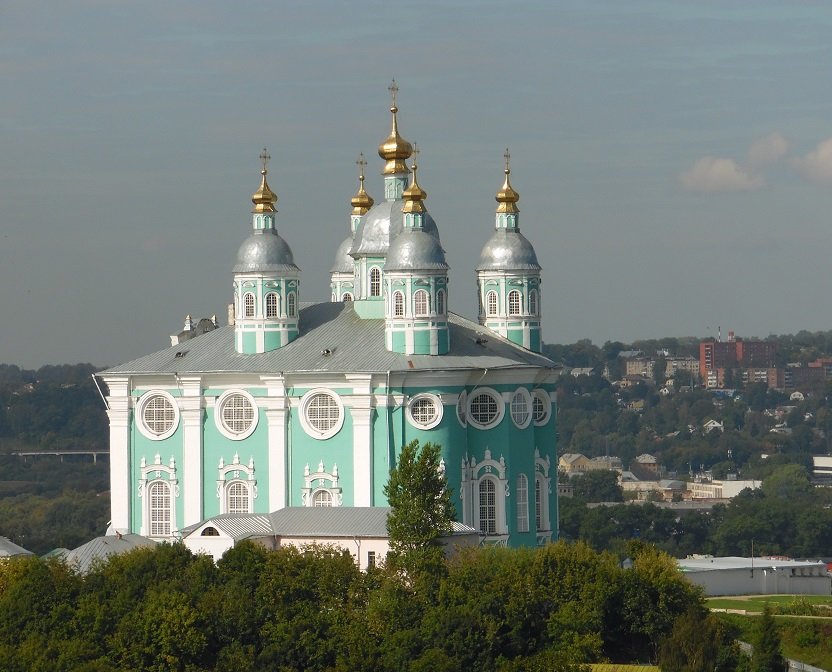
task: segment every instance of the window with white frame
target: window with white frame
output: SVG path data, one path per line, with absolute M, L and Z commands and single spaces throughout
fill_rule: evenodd
M 529 532 L 528 480 L 525 474 L 519 474 L 517 478 L 516 490 L 517 522 L 517 532 Z
M 312 507 L 332 507 L 332 495 L 327 489 L 322 489 L 314 492 L 312 498 Z
M 532 315 L 537 315 L 538 311 L 538 297 L 537 290 L 531 290 L 529 293 L 529 313 Z
M 496 484 L 491 478 L 485 477 L 479 483 L 478 493 L 479 495 L 479 531 L 484 534 L 489 535 L 496 534 L 497 515 L 496 496 Z
M 327 470 L 322 460 L 318 465 L 317 470 L 313 471 L 307 463 L 304 469 L 304 486 L 301 491 L 301 497 L 302 505 L 306 507 L 338 507 L 342 505 L 342 490 L 339 484 L 338 467 L 334 463 L 331 470 Z
M 249 489 L 249 484 L 243 481 L 235 480 L 228 484 L 226 489 L 227 495 L 227 503 L 226 512 L 232 514 L 247 514 L 252 513 L 250 506 L 251 499 Z
M 498 311 L 498 297 L 496 291 L 489 291 L 486 296 L 486 311 L 487 315 L 492 316 L 497 315 Z
M 421 429 L 430 429 L 438 425 L 442 418 L 443 410 L 443 406 L 440 399 L 436 395 L 430 394 L 420 394 L 412 398 L 408 404 L 407 408 L 408 420 L 415 426 Z
M 149 536 L 154 537 L 171 536 L 171 493 L 169 484 L 164 481 L 158 480 L 150 483 L 147 490 L 149 501 Z
M 542 480 L 538 477 L 535 478 L 535 511 L 536 529 L 539 530 L 543 529 L 543 485 Z
M 179 422 L 179 411 L 176 401 L 169 393 L 162 391 L 152 391 L 143 395 L 138 402 L 138 410 L 137 414 L 139 418 L 138 428 L 144 436 L 153 440 L 161 440 L 169 437 L 175 432 Z
M 436 296 L 436 313 L 439 315 L 443 315 L 445 312 L 445 290 L 438 290 Z
M 467 420 L 479 429 L 489 429 L 499 423 L 502 419 L 504 411 L 504 405 L 502 397 L 494 390 L 490 388 L 479 388 L 469 396 L 468 403 L 468 407 Z
M 404 315 L 404 294 L 400 291 L 395 291 L 393 295 L 393 310 L 394 316 L 399 317 Z
M 279 314 L 279 298 L 277 292 L 269 292 L 266 296 L 266 318 L 276 318 Z
M 290 317 L 295 317 L 297 308 L 296 304 L 297 300 L 295 292 L 290 292 L 287 296 L 287 315 Z
M 353 301 L 353 297 L 351 293 L 349 292 L 345 292 L 342 299 L 345 302 L 351 302 Z
M 319 439 L 326 439 L 338 433 L 343 425 L 344 413 L 342 404 L 338 396 L 327 390 L 313 390 L 306 394 L 301 401 L 301 423 L 308 434 Z
M 541 389 L 535 389 L 532 394 L 533 402 L 533 416 L 536 427 L 543 425 L 548 421 L 551 408 L 551 401 L 547 392 Z
M 375 297 L 381 295 L 381 270 L 377 267 L 373 267 L 370 272 L 370 296 Z
M 228 390 L 217 399 L 215 413 L 216 424 L 219 431 L 227 438 L 238 440 L 246 438 L 252 434 L 257 425 L 258 417 L 255 400 L 248 393 L 241 390 Z
M 416 291 L 413 298 L 414 304 L 414 314 L 418 317 L 423 317 L 429 315 L 430 307 L 429 294 L 424 290 L 421 289 Z
M 522 311 L 522 306 L 521 293 L 515 289 L 508 293 L 508 315 L 520 315 Z
M 255 315 L 255 297 L 253 293 L 248 292 L 243 296 L 244 304 L 244 317 L 249 318 L 253 318 Z
M 520 429 L 526 428 L 531 420 L 531 397 L 528 391 L 524 388 L 519 388 L 512 397 L 510 405 L 510 411 L 513 423 Z

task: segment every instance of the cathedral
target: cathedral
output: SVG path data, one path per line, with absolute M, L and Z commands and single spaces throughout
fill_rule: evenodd
M 519 195 L 511 183 L 508 151 L 493 224 L 482 224 L 482 254 L 475 271 L 479 310 L 476 322 L 453 313 L 449 271 L 439 227 L 426 208 L 427 194 L 419 184 L 413 146 L 399 134 L 394 82 L 391 131 L 377 151 L 382 160 L 383 196 L 376 203 L 366 190 L 362 156 L 359 187 L 350 204 L 349 233 L 335 253 L 329 302 L 301 302 L 301 270 L 286 239 L 279 232 L 275 194 L 267 180 L 269 155 L 263 152 L 260 184 L 252 196 L 251 224 L 231 270 L 233 293 L 226 327 L 213 318 L 194 322 L 189 316 L 170 347 L 98 373 L 105 385 L 110 426 L 111 532 L 140 534 L 158 540 L 179 538 L 183 529 L 221 514 L 265 514 L 289 507 L 386 507 L 383 489 L 402 446 L 414 440 L 440 444 L 443 469 L 456 506 L 457 520 L 478 530 L 483 543 L 517 546 L 539 545 L 557 538 L 557 481 L 555 382 L 560 369 L 541 353 L 541 269 L 532 245 L 519 230 Z

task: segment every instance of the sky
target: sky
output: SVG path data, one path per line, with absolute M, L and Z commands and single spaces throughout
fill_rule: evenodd
M 512 153 L 512 184 L 520 194 L 520 228 L 534 245 L 543 269 L 543 336 L 550 343 L 716 335 L 719 328 L 747 337 L 830 329 L 829 253 L 832 204 L 832 5 L 826 2 L 586 0 L 536 2 L 475 0 L 310 2 L 167 2 L 2 0 L 0 15 L 0 362 L 30 367 L 76 361 L 110 366 L 165 347 L 188 315 L 226 319 L 236 250 L 250 230 L 250 194 L 259 186 L 259 152 L 269 148 L 269 183 L 278 196 L 278 227 L 302 270 L 301 301 L 329 300 L 329 270 L 338 244 L 347 234 L 359 151 L 368 157 L 367 191 L 378 201 L 384 197 L 377 146 L 389 133 L 389 81 L 397 80 L 400 132 L 419 147 L 420 180 L 451 266 L 450 310 L 477 319 L 474 267 L 492 229 L 506 146 Z

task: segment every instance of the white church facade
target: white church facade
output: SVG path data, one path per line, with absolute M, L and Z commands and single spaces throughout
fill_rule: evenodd
M 254 192 L 251 225 L 231 270 L 234 294 L 227 327 L 214 320 L 187 321 L 170 347 L 101 372 L 110 420 L 111 530 L 162 539 L 179 538 L 182 530 L 222 514 L 267 514 L 289 507 L 386 507 L 383 489 L 402 446 L 415 439 L 441 445 L 443 470 L 453 494 L 459 522 L 477 529 L 485 542 L 517 546 L 542 544 L 557 537 L 557 468 L 554 384 L 560 368 L 541 354 L 541 269 L 531 243 L 519 232 L 519 196 L 511 185 L 508 155 L 491 235 L 483 233 L 484 246 L 475 275 L 480 309 L 476 322 L 449 312 L 448 267 L 437 224 L 428 213 L 415 162 L 407 166 L 414 148 L 399 134 L 394 90 L 391 132 L 378 151 L 383 161 L 384 199 L 376 204 L 364 188 L 363 168 L 349 218 L 349 235 L 338 249 L 332 271 L 330 301 L 301 304 L 301 271 L 286 240 L 278 233 L 276 195 L 268 184 L 265 152 L 259 188 Z

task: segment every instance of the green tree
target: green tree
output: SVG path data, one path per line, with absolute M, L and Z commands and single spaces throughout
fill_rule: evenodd
M 721 622 L 716 617 L 698 605 L 691 607 L 675 621 L 671 634 L 660 645 L 658 664 L 663 672 L 733 672 L 736 668 L 739 658 L 738 648 Z
M 421 449 L 418 441 L 414 440 L 402 449 L 397 465 L 391 470 L 390 477 L 383 490 L 391 509 L 387 524 L 391 548 L 386 559 L 392 566 L 404 570 L 412 579 L 424 571 L 437 571 L 442 565 L 445 556 L 439 538 L 451 532 L 455 513 L 451 493 L 442 470 L 440 446 L 427 442 Z
M 813 494 L 813 489 L 805 468 L 797 464 L 786 464 L 776 469 L 771 475 L 764 479 L 762 486 L 762 490 L 766 497 L 772 497 L 787 500 L 793 500 L 797 498 L 804 498 Z
M 781 650 L 781 642 L 778 630 L 769 605 L 766 604 L 759 620 L 753 643 L 753 651 L 751 665 L 752 672 L 782 672 L 785 668 L 785 662 Z
M 623 502 L 622 488 L 618 483 L 617 472 L 610 470 L 592 470 L 571 479 L 574 489 L 574 496 L 587 502 Z

